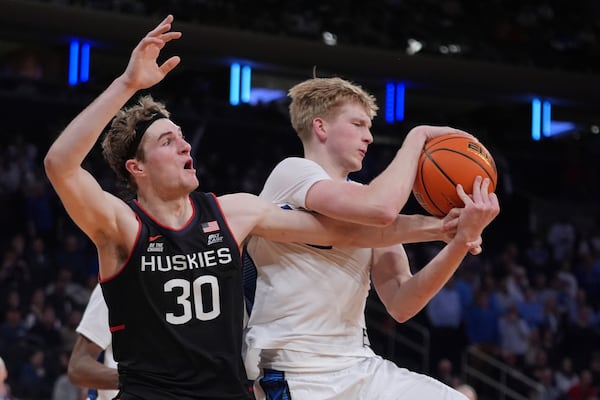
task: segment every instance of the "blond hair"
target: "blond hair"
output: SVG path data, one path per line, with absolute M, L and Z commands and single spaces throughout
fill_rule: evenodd
M 304 140 L 310 136 L 313 120 L 318 117 L 326 118 L 335 117 L 340 108 L 345 104 L 353 102 L 357 103 L 363 107 L 371 120 L 375 117 L 378 109 L 375 97 L 366 92 L 363 88 L 351 82 L 338 77 L 328 78 L 319 78 L 315 77 L 304 81 L 294 86 L 288 91 L 288 95 L 291 99 L 289 110 L 292 126 L 301 139 Z

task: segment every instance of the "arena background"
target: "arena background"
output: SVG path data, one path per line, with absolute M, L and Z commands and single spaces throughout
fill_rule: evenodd
M 600 237 L 599 186 L 600 127 L 600 6 L 594 1 L 492 1 L 475 4 L 462 0 L 430 1 L 317 2 L 301 1 L 290 4 L 273 0 L 255 4 L 235 0 L 127 1 L 0 1 L 0 97 L 2 124 L 0 139 L 0 302 L 1 306 L 0 353 L 10 371 L 8 381 L 16 398 L 49 399 L 57 382 L 64 384 L 64 366 L 74 339 L 74 329 L 96 279 L 97 263 L 91 244 L 69 220 L 43 174 L 42 160 L 47 147 L 64 126 L 125 67 L 130 50 L 145 32 L 169 12 L 176 16 L 175 28 L 185 35 L 167 51 L 182 56 L 182 64 L 150 93 L 166 102 L 192 142 L 203 190 L 221 194 L 240 190 L 258 193 L 269 171 L 281 157 L 301 154 L 301 147 L 288 122 L 285 91 L 293 84 L 311 76 L 341 76 L 360 84 L 377 96 L 381 110 L 374 122 L 375 141 L 356 180 L 367 182 L 386 165 L 411 127 L 421 124 L 451 125 L 472 132 L 492 151 L 498 167 L 502 213 L 484 234 L 484 255 L 468 258 L 447 291 L 462 294 L 461 322 L 457 328 L 437 325 L 426 309 L 407 324 L 398 325 L 382 313 L 374 293 L 367 313 L 374 350 L 412 369 L 428 373 L 450 383 L 468 382 L 477 388 L 482 399 L 569 398 L 562 367 L 566 358 L 572 360 L 574 376 L 592 376 L 592 386 L 600 386 Z M 482 327 L 499 325 L 511 300 L 531 328 L 527 353 L 515 355 L 502 349 L 499 333 L 488 337 Z M 119 191 L 97 148 L 85 163 L 109 191 Z M 251 72 L 249 91 L 232 104 L 231 76 L 243 79 L 232 64 Z M 440 247 L 436 244 L 408 246 L 415 272 Z M 390 86 L 404 94 L 403 108 L 396 108 L 400 100 L 388 91 Z M 423 212 L 412 198 L 404 212 Z M 89 69 L 82 64 L 83 48 L 89 45 Z M 553 396 L 545 387 L 559 387 L 560 397 Z M 79 61 L 72 60 L 74 44 L 79 45 Z

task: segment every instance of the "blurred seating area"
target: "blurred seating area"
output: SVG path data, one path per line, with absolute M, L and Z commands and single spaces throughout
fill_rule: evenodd
M 564 0 L 526 1 L 496 0 L 484 2 L 472 2 L 464 0 L 423 1 L 415 0 L 392 0 L 328 2 L 300 1 L 290 2 L 271 0 L 258 3 L 239 0 L 181 0 L 159 1 L 125 0 L 100 1 L 96 0 L 38 0 L 45 2 L 130 14 L 161 16 L 171 12 L 180 20 L 207 25 L 260 32 L 339 44 L 365 46 L 414 53 L 535 67 L 583 72 L 597 71 L 600 67 L 600 4 L 594 0 L 570 2 Z

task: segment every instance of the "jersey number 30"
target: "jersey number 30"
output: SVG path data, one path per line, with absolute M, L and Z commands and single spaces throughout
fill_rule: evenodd
M 216 277 L 208 275 L 204 275 L 196 279 L 192 282 L 182 279 L 173 279 L 166 282 L 164 286 L 165 292 L 171 292 L 175 289 L 180 289 L 181 293 L 176 300 L 178 305 L 182 306 L 182 313 L 177 315 L 170 312 L 166 314 L 166 321 L 177 326 L 189 322 L 193 317 L 193 313 L 198 320 L 206 321 L 214 319 L 220 314 L 219 291 L 218 281 Z M 209 311 L 205 310 L 205 306 L 202 301 L 202 285 L 209 285 L 212 301 L 212 310 Z M 194 311 L 192 313 L 192 304 Z

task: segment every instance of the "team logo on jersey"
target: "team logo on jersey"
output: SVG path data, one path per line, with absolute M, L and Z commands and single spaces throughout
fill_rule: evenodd
M 147 247 L 147 252 L 163 252 L 164 250 L 164 243 L 150 242 L 148 248 Z
M 220 233 L 216 233 L 214 234 L 210 234 L 208 237 L 207 245 L 211 245 L 217 243 L 221 243 L 223 240 L 224 239 Z

